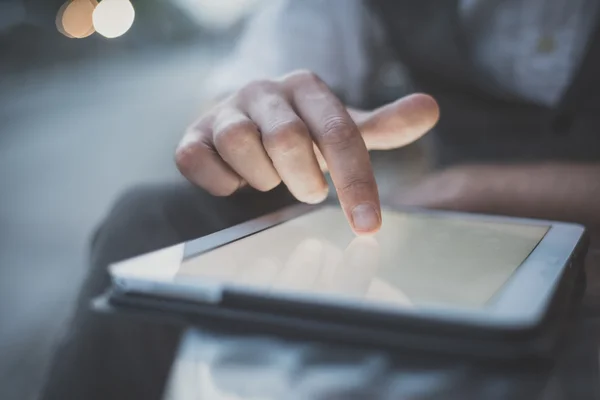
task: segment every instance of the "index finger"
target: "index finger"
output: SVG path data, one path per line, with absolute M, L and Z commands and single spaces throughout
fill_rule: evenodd
M 314 141 L 321 152 L 327 164 L 341 204 L 350 223 L 356 233 L 361 234 L 373 233 L 381 227 L 381 215 L 379 195 L 367 148 L 357 127 L 344 106 L 322 80 L 308 72 L 289 76 L 285 82 L 290 89 L 290 96 L 297 112 L 307 126 Z

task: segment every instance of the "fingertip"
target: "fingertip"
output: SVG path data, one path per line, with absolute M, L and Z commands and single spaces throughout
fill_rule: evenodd
M 227 166 L 207 145 L 200 140 L 182 140 L 175 152 L 175 164 L 182 175 L 190 182 L 202 188 L 212 195 L 218 197 L 224 197 L 232 195 L 245 184 L 244 180 Z
M 437 102 L 431 95 L 420 93 L 415 93 L 399 99 L 372 112 L 360 127 L 364 139 L 369 149 L 374 150 L 388 150 L 404 146 L 414 142 L 431 130 L 438 122 L 440 115 L 440 110 Z
M 262 180 L 254 182 L 255 183 L 251 186 L 261 192 L 268 192 L 273 190 L 280 185 L 282 181 L 280 177 L 276 174 L 269 174 L 272 176 L 265 176 Z
M 327 199 L 329 192 L 328 187 L 327 187 L 323 190 L 307 194 L 301 197 L 303 198 L 298 200 L 308 204 L 317 204 L 321 203 Z
M 381 220 L 380 209 L 369 203 L 364 203 L 356 206 L 352 209 L 350 214 L 351 224 L 356 234 L 361 235 L 371 235 L 377 232 L 381 226 Z
M 439 105 L 435 98 L 428 94 L 420 93 L 416 93 L 407 97 L 410 101 L 414 102 L 416 107 L 420 110 L 422 118 L 423 129 L 428 130 L 432 128 L 438 122 L 440 115 L 440 110 Z

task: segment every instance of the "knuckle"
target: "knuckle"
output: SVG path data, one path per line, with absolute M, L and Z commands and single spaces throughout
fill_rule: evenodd
M 367 193 L 371 192 L 376 191 L 376 187 L 374 182 L 362 177 L 350 177 L 336 189 L 341 193 Z
M 195 163 L 194 159 L 194 155 L 189 147 L 181 147 L 176 150 L 175 155 L 175 162 L 177 167 L 182 174 L 186 175 L 192 170 Z
M 256 130 L 256 126 L 250 121 L 244 121 L 242 122 L 237 122 L 226 126 L 214 133 L 214 142 L 217 149 L 244 149 L 250 141 L 257 135 Z
M 284 79 L 291 83 L 306 84 L 315 84 L 319 85 L 324 84 L 322 80 L 317 74 L 312 71 L 304 69 L 300 69 L 293 72 L 285 76 Z
M 322 81 L 319 76 L 315 73 L 309 70 L 298 70 L 298 75 L 300 79 L 306 82 L 313 83 L 322 82 Z
M 183 175 L 187 176 L 193 172 L 198 165 L 202 158 L 202 154 L 204 150 L 202 144 L 198 142 L 194 142 L 181 145 L 175 152 L 175 161 L 176 165 L 180 171 Z
M 271 92 L 276 90 L 277 85 L 274 81 L 266 80 L 256 80 L 247 84 L 238 91 L 237 96 L 239 98 L 245 103 L 252 101 L 257 97 L 260 96 L 266 92 Z
M 179 146 L 175 152 L 175 162 L 178 169 L 189 181 L 201 187 L 211 195 L 221 197 L 230 195 L 237 191 L 242 184 L 241 178 L 227 175 L 223 176 L 219 179 L 214 179 L 214 172 L 219 170 L 215 163 L 214 158 L 216 155 L 215 149 L 208 143 L 202 140 L 196 140 L 196 141 L 185 143 Z
M 270 180 L 263 182 L 262 181 L 260 185 L 254 185 L 255 189 L 256 189 L 262 192 L 268 192 L 274 189 L 281 184 L 281 179 L 270 179 Z
M 283 97 L 278 94 L 274 93 L 266 93 L 260 97 L 261 98 L 256 100 L 256 103 L 260 105 L 260 108 L 268 112 L 272 113 L 287 107 L 286 101 Z
M 241 180 L 230 179 L 222 181 L 217 185 L 208 185 L 203 188 L 212 195 L 218 197 L 226 197 L 231 195 L 235 193 L 240 187 L 242 183 Z
M 330 146 L 346 146 L 350 144 L 354 138 L 354 128 L 349 121 L 342 117 L 336 117 L 331 117 L 326 119 L 323 124 L 323 131 L 321 137 L 322 144 Z
M 213 119 L 213 115 L 215 115 L 211 112 L 205 115 L 204 115 L 196 120 L 190 125 L 188 127 L 184 135 L 192 135 L 198 132 L 202 132 L 204 127 L 212 125 Z M 215 110 L 220 106 L 215 106 L 214 109 Z
M 302 146 L 309 136 L 304 131 L 306 129 L 301 121 L 297 120 L 298 121 L 288 121 L 275 124 L 263 135 L 263 142 L 267 150 L 275 150 L 279 153 L 283 154 L 294 151 L 302 147 Z

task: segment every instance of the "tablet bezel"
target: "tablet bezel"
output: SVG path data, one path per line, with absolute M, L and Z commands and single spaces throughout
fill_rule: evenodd
M 577 224 L 520 218 L 412 208 L 390 208 L 396 211 L 440 216 L 446 218 L 474 219 L 493 222 L 548 226 L 548 232 L 510 278 L 485 306 L 480 309 L 465 309 L 432 305 L 425 308 L 399 308 L 391 305 L 370 303 L 366 304 L 354 299 L 276 290 L 267 293 L 259 289 L 226 283 L 194 280 L 186 283 L 174 279 L 180 265 L 183 261 L 266 229 L 271 228 L 304 214 L 333 205 L 329 202 L 321 205 L 296 204 L 258 218 L 200 238 L 115 264 L 111 265 L 110 272 L 116 287 L 124 292 L 133 292 L 188 299 L 218 304 L 225 293 L 244 296 L 284 304 L 295 303 L 306 307 L 326 305 L 347 312 L 358 311 L 378 315 L 382 318 L 406 317 L 439 322 L 506 330 L 527 330 L 538 326 L 546 315 L 551 300 L 578 244 L 584 236 L 585 228 Z M 160 264 L 160 274 L 154 275 L 146 273 L 148 263 Z

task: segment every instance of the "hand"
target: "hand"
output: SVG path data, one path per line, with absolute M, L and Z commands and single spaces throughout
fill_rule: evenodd
M 413 187 L 398 192 L 391 200 L 393 203 L 404 206 L 411 206 L 436 209 L 441 209 L 470 212 L 477 212 L 486 201 L 485 196 L 485 181 L 479 178 L 480 170 L 486 167 L 472 168 L 458 167 L 434 173 L 425 177 Z
M 402 193 L 398 193 L 392 201 L 405 205 L 462 211 L 486 214 L 493 214 L 581 223 L 591 229 L 600 231 L 600 209 L 598 199 L 600 195 L 600 186 L 598 179 L 600 172 L 600 164 L 590 164 L 563 163 L 555 162 L 538 164 L 466 165 L 455 167 L 430 175 L 414 187 Z
M 367 149 L 381 150 L 397 148 L 415 141 L 435 125 L 439 114 L 436 102 L 430 96 L 419 94 L 409 96 L 371 112 L 365 112 L 347 109 L 325 84 L 313 72 L 299 71 L 275 80 L 252 82 L 220 103 L 189 128 L 176 151 L 176 161 L 179 169 L 186 178 L 216 196 L 229 196 L 246 183 L 260 191 L 269 191 L 283 182 L 298 200 L 308 203 L 318 203 L 326 198 L 328 190 L 322 171 L 329 169 L 342 206 L 355 232 L 370 233 L 379 229 L 381 222 L 380 201 Z

